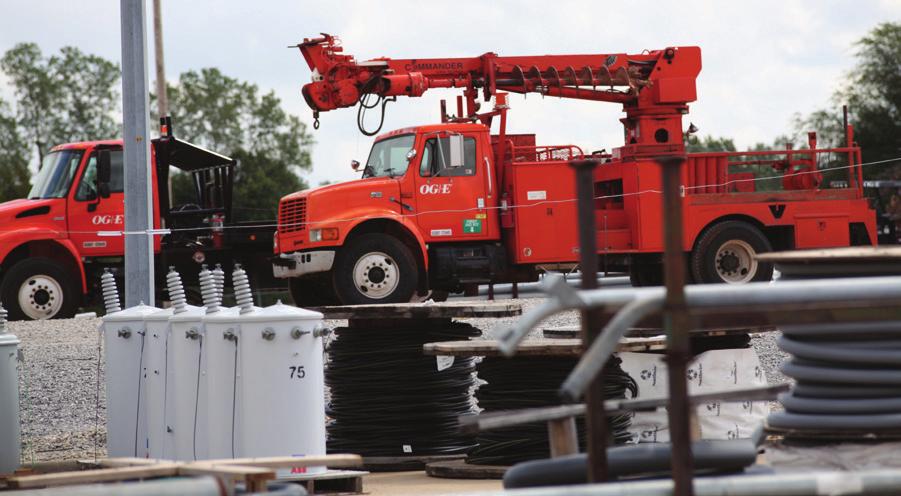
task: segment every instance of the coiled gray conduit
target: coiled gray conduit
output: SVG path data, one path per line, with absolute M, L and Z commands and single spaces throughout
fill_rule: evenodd
M 797 384 L 790 393 L 780 396 L 780 401 L 785 408 L 785 412 L 775 412 L 768 417 L 767 423 L 770 427 L 798 430 L 838 430 L 870 432 L 901 429 L 901 322 L 879 322 L 863 324 L 851 324 L 843 323 L 794 326 L 783 330 L 784 335 L 777 340 L 780 348 L 794 356 L 781 367 L 784 374 L 797 380 Z

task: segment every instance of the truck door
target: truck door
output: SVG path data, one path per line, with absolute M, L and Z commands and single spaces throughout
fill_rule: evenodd
M 417 213 L 416 220 L 427 242 L 437 242 L 493 239 L 498 236 L 495 216 L 489 214 L 487 208 L 493 205 L 494 200 L 488 197 L 488 182 L 495 179 L 486 177 L 489 157 L 479 134 L 459 134 L 463 142 L 462 166 L 451 168 L 452 138 L 448 133 L 423 134 L 418 171 L 414 171 L 415 175 Z
M 94 149 L 87 158 L 81 174 L 70 192 L 68 209 L 70 238 L 84 257 L 109 256 L 122 256 L 124 252 L 124 236 L 103 236 L 101 231 L 124 231 L 124 191 L 123 158 L 122 150 L 110 150 L 111 165 L 110 198 L 100 198 L 96 183 L 97 171 L 97 149 Z

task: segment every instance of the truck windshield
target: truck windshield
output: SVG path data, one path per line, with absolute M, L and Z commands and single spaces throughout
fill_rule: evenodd
M 34 180 L 33 186 L 28 195 L 28 199 L 64 198 L 68 192 L 78 168 L 83 152 L 82 150 L 73 150 L 69 149 L 51 152 L 44 157 L 40 170 Z
M 392 177 L 404 175 L 409 164 L 407 158 L 407 154 L 413 147 L 415 135 L 410 134 L 408 135 L 403 135 L 379 141 L 374 144 L 363 172 L 363 177 L 379 177 L 388 176 Z

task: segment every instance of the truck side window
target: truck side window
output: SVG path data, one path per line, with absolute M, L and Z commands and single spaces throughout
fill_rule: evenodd
M 447 176 L 474 176 L 476 172 L 476 139 L 469 137 L 464 137 L 464 166 L 453 170 L 446 165 L 450 163 L 450 148 L 449 137 L 431 138 L 426 141 L 423 149 L 419 172 L 422 177 Z
M 88 162 L 80 181 L 75 197 L 76 201 L 92 201 L 97 199 L 96 180 L 96 167 L 97 155 L 96 152 L 89 157 Z M 109 187 L 111 193 L 120 193 L 124 191 L 123 153 L 121 150 L 112 150 L 110 155 L 111 169 L 111 174 Z

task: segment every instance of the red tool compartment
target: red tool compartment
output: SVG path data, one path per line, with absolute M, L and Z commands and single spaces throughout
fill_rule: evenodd
M 516 263 L 570 262 L 578 257 L 578 237 L 577 232 L 574 173 L 567 162 L 554 161 L 550 162 L 521 162 L 512 164 L 508 169 L 507 192 L 513 214 L 513 226 L 505 231 L 510 257 Z

